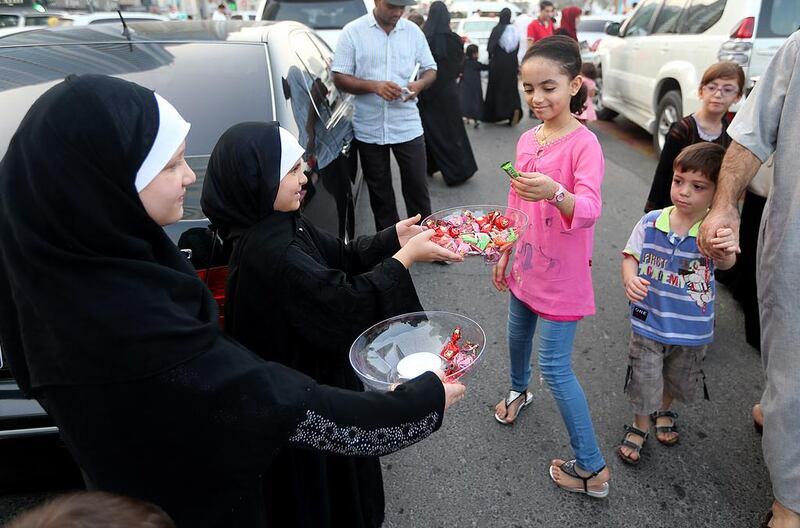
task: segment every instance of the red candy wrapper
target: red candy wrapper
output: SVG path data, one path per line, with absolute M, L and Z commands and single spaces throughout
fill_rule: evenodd
M 463 345 L 458 345 L 461 338 L 461 329 L 458 325 L 451 334 L 450 340 L 444 346 L 440 352 L 440 356 L 447 361 L 447 365 L 445 369 L 445 381 L 454 381 L 460 378 L 464 373 L 466 368 L 470 366 L 475 360 L 477 356 L 477 345 L 467 340 Z
M 440 219 L 428 219 L 425 223 L 425 227 L 434 230 L 435 234 L 431 240 L 445 248 L 465 256 L 470 255 L 481 255 L 490 263 L 498 261 L 502 253 L 510 248 L 520 235 L 520 226 L 515 226 L 512 219 L 503 215 L 497 210 L 492 210 L 485 214 L 477 216 L 471 211 L 463 210 Z

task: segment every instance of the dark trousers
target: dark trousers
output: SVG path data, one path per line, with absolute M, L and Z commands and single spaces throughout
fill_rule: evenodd
M 390 160 L 390 150 L 393 152 L 400 168 L 402 193 L 409 218 L 419 213 L 423 219 L 431 213 L 431 205 L 426 176 L 426 152 L 424 139 L 422 135 L 405 143 L 381 145 L 358 142 L 358 149 L 365 179 L 368 187 L 370 202 L 378 232 L 397 223 L 399 219 L 393 187 Z

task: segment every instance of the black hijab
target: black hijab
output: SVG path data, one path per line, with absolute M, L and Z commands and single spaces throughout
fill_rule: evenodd
M 499 46 L 499 42 L 506 28 L 511 22 L 511 10 L 508 8 L 503 8 L 499 15 L 499 22 L 493 29 L 490 35 L 487 45 L 487 49 L 490 55 L 494 53 L 495 48 Z
M 168 369 L 205 351 L 219 334 L 216 307 L 209 292 L 162 229 L 147 213 L 134 186 L 136 173 L 152 147 L 159 127 L 159 111 L 153 92 L 133 83 L 100 75 L 72 75 L 43 94 L 30 108 L 12 139 L 0 167 L 0 341 L 18 383 L 26 393 L 43 386 L 111 383 L 143 378 Z
M 211 154 L 204 180 L 201 201 L 202 210 L 218 230 L 224 241 L 235 241 L 248 229 L 273 214 L 275 201 L 280 183 L 281 142 L 278 122 L 247 122 L 232 126 L 221 136 Z
M 431 4 L 427 19 L 423 27 L 423 31 L 434 55 L 438 58 L 447 58 L 447 38 L 452 32 L 450 25 L 450 14 L 444 2 L 437 0 Z

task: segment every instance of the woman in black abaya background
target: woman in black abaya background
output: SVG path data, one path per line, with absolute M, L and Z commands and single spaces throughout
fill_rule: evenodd
M 518 61 L 517 54 L 519 46 L 519 37 L 516 29 L 511 23 L 511 10 L 505 7 L 500 13 L 498 25 L 492 30 L 487 46 L 489 57 L 489 73 L 486 97 L 484 104 L 484 114 L 483 121 L 490 122 L 497 122 L 508 120 L 512 126 L 519 122 L 522 112 L 519 92 L 517 88 L 518 70 Z
M 450 15 L 444 3 L 438 0 L 432 3 L 423 30 L 434 58 L 437 64 L 437 76 L 435 82 L 427 89 L 420 94 L 418 105 L 424 130 L 427 155 L 427 172 L 431 175 L 440 170 L 446 185 L 451 186 L 462 184 L 478 170 L 469 140 L 463 123 L 457 81 L 459 75 L 463 70 L 465 56 L 461 38 L 450 29 Z

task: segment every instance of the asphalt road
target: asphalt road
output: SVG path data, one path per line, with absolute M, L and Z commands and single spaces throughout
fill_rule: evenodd
M 496 423 L 492 410 L 509 388 L 506 339 L 507 295 L 496 292 L 490 282 L 490 268 L 478 260 L 450 266 L 418 265 L 412 271 L 424 308 L 456 311 L 479 321 L 487 335 L 487 358 L 469 381 L 466 399 L 446 415 L 442 429 L 426 441 L 384 458 L 387 527 L 636 527 L 754 527 L 771 502 L 770 485 L 761 455 L 760 442 L 750 422 L 750 407 L 759 399 L 762 383 L 759 354 L 745 343 L 741 310 L 725 287 L 718 289 L 716 339 L 708 354 L 705 367 L 711 399 L 688 406 L 677 405 L 682 441 L 670 449 L 651 438 L 643 451 L 643 462 L 635 468 L 622 464 L 613 450 L 622 438 L 622 425 L 632 420 L 623 391 L 629 332 L 625 297 L 620 282 L 620 253 L 635 222 L 640 218 L 655 164 L 649 136 L 628 122 L 593 125 L 603 147 L 606 161 L 602 218 L 597 226 L 593 272 L 598 314 L 579 323 L 573 358 L 574 368 L 588 398 L 598 439 L 612 476 L 610 496 L 603 501 L 561 491 L 551 481 L 547 472 L 551 458 L 573 459 L 566 432 L 553 399 L 535 371 L 531 388 L 536 398 L 512 428 Z M 513 157 L 518 136 L 534 122 L 526 118 L 516 127 L 485 125 L 469 132 L 480 171 L 464 186 L 448 189 L 437 174 L 431 182 L 433 209 L 478 203 L 506 203 L 508 180 L 497 166 Z
M 490 267 L 476 260 L 450 266 L 416 265 L 412 272 L 424 307 L 452 311 L 472 317 L 482 325 L 488 337 L 485 361 L 468 381 L 467 398 L 447 413 L 442 429 L 426 441 L 383 459 L 387 505 L 386 528 L 469 527 L 698 527 L 753 527 L 771 502 L 769 481 L 749 415 L 750 406 L 760 397 L 762 378 L 759 355 L 745 343 L 741 311 L 724 286 L 719 289 L 717 300 L 717 338 L 708 355 L 705 368 L 712 401 L 678 407 L 682 441 L 670 449 L 650 438 L 643 452 L 644 460 L 636 469 L 623 465 L 613 452 L 622 435 L 622 425 L 631 419 L 623 391 L 629 323 L 626 318 L 626 303 L 619 279 L 620 251 L 640 214 L 655 165 L 649 137 L 628 122 L 593 125 L 605 152 L 606 175 L 603 187 L 603 215 L 596 229 L 594 276 L 598 313 L 579 323 L 573 362 L 589 401 L 599 442 L 612 472 L 611 495 L 603 501 L 557 490 L 546 472 L 552 457 L 572 458 L 568 438 L 554 402 L 535 371 L 532 387 L 536 399 L 512 428 L 499 425 L 493 418 L 493 408 L 508 389 L 506 338 L 507 295 L 496 293 L 490 282 Z M 19 482 L 0 490 L 0 521 L 56 492 L 76 487 L 80 482 L 63 449 L 54 442 L 0 443 L 0 480 Z M 469 132 L 480 170 L 466 185 L 448 189 L 437 174 L 430 185 L 434 209 L 479 203 L 505 203 L 509 181 L 497 166 L 513 157 L 518 137 L 533 121 L 526 118 L 516 127 L 485 125 Z M 366 192 L 358 210 L 359 225 L 366 230 L 372 226 Z

